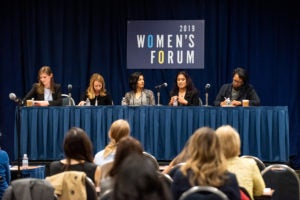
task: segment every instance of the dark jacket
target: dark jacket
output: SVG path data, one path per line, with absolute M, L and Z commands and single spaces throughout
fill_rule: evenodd
M 61 89 L 61 85 L 59 84 L 54 83 L 54 92 L 52 94 L 53 100 L 51 101 L 49 101 L 49 106 L 61 106 L 62 104 Z M 31 89 L 26 95 L 23 100 L 23 102 L 26 102 L 26 100 L 34 98 L 34 100 L 39 100 L 43 101 L 44 99 L 44 94 L 38 94 L 37 91 L 37 84 L 34 84 Z
M 249 101 L 249 105 L 252 106 L 259 106 L 260 104 L 260 100 L 253 86 L 249 84 L 246 84 L 242 86 L 239 91 L 239 95 L 237 99 L 234 100 L 241 101 L 244 99 L 248 99 Z M 224 98 L 228 98 L 229 97 L 232 101 L 232 84 L 230 83 L 222 85 L 222 86 L 219 91 L 218 95 L 217 95 L 215 100 L 214 103 L 215 106 L 220 106 L 220 103 L 226 99 Z

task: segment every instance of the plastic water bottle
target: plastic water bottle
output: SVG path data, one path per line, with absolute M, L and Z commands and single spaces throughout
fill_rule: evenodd
M 127 105 L 125 97 L 123 97 L 121 103 L 121 105 L 124 105 L 122 106 Z
M 29 165 L 28 158 L 27 154 L 24 154 L 23 156 L 22 163 L 22 167 L 25 169 L 27 169 Z
M 178 106 L 178 99 L 176 98 L 174 98 L 173 102 L 173 106 Z
M 89 98 L 87 98 L 86 101 L 85 105 L 88 106 L 92 105 L 90 103 L 90 102 Z

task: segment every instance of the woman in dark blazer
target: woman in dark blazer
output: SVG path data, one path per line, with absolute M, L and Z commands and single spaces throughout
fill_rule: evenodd
M 197 89 L 195 87 L 190 77 L 187 72 L 183 71 L 180 71 L 177 75 L 175 81 L 174 86 L 170 94 L 171 98 L 169 102 L 169 105 L 173 106 L 177 105 L 182 106 L 199 106 L 200 104 L 199 93 Z M 173 103 L 176 102 L 176 104 Z
M 42 67 L 41 67 L 38 73 L 38 83 L 33 84 L 32 88 L 26 95 L 23 100 L 24 103 L 26 103 L 26 100 L 34 99 L 34 106 L 61 106 L 62 104 L 61 89 L 61 85 L 54 82 L 53 73 L 50 67 L 48 66 L 44 66 Z

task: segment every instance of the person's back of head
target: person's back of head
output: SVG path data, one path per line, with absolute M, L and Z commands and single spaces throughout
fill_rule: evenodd
M 168 189 L 166 185 L 159 176 L 155 167 L 152 165 L 150 160 L 140 154 L 133 153 L 127 157 L 121 165 L 119 172 L 116 178 L 113 195 L 113 199 L 118 200 L 158 200 L 156 199 L 166 200 L 171 199 L 170 191 Z
M 64 143 L 63 148 L 64 146 L 64 152 L 67 159 L 67 160 L 71 159 L 88 161 L 89 162 L 93 162 L 93 155 L 92 150 L 93 148 L 92 143 L 85 131 L 83 129 L 76 127 L 72 127 L 67 133 L 64 139 Z
M 110 139 L 110 143 L 105 147 L 103 156 L 106 157 L 112 152 L 115 151 L 116 146 L 120 139 L 121 139 L 130 135 L 130 127 L 129 123 L 125 120 L 121 119 L 114 121 L 111 126 L 108 134 Z
M 214 130 L 208 127 L 203 127 L 196 130 L 190 138 L 188 148 L 188 158 L 185 165 L 180 168 L 184 175 L 187 175 L 189 170 L 192 170 L 191 176 L 189 178 L 190 182 L 194 185 L 208 185 L 217 187 L 223 184 L 225 180 L 226 165 L 226 161 L 222 152 L 221 149 L 219 140 L 216 135 Z
M 118 143 L 116 152 L 112 168 L 109 173 L 110 176 L 115 176 L 118 172 L 122 163 L 129 155 L 134 153 L 137 154 L 143 155 L 143 149 L 141 144 L 138 140 L 134 138 L 129 136 L 130 137 L 125 137 L 121 139 Z
M 221 147 L 226 159 L 238 156 L 240 155 L 240 147 L 241 145 L 240 138 L 238 133 L 234 128 L 229 125 L 223 125 L 216 130 L 216 133 L 221 143 Z

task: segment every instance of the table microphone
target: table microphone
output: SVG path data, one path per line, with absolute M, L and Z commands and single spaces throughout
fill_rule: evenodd
M 71 95 L 72 85 L 70 84 L 68 84 L 68 94 L 69 102 L 69 106 L 71 106 Z

